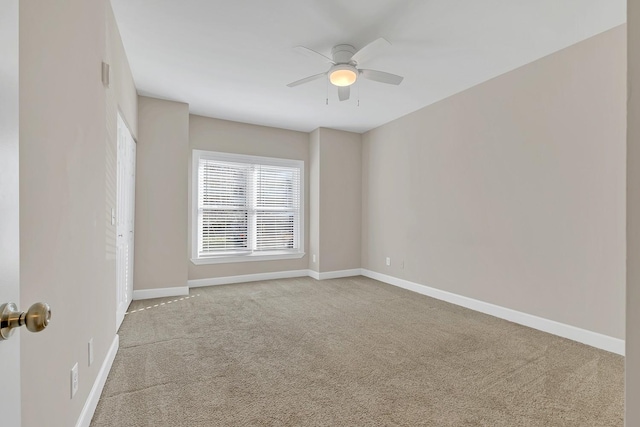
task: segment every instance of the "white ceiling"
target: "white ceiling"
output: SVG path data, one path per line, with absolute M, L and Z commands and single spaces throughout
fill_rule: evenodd
M 626 0 L 271 0 L 111 0 L 139 94 L 189 103 L 192 114 L 308 132 L 323 127 L 359 132 L 366 131 L 575 43 L 626 22 Z M 405 79 L 399 87 L 360 79 L 353 88 L 350 101 L 338 102 L 336 87 L 328 87 L 329 105 L 325 104 L 328 84 L 323 79 L 290 89 L 287 83 L 327 70 L 330 65 L 292 50 L 294 46 L 303 45 L 329 56 L 333 45 L 347 43 L 359 48 L 378 37 L 384 37 L 393 43 L 361 66 L 402 75 Z

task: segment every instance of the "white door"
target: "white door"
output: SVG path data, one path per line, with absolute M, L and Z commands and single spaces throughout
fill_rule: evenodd
M 0 4 L 0 305 L 10 302 L 20 304 L 19 273 L 19 223 L 18 148 L 19 144 L 18 121 L 18 0 L 2 0 Z M 9 340 L 0 341 L 0 415 L 2 420 L 0 424 L 10 426 L 20 426 L 20 332 L 16 332 Z
M 117 236 L 116 245 L 116 284 L 117 288 L 116 293 L 117 297 L 116 330 L 120 327 L 132 298 L 133 292 L 134 215 L 135 197 L 135 178 L 136 144 L 122 117 L 118 113 L 117 136 L 117 187 L 116 232 Z

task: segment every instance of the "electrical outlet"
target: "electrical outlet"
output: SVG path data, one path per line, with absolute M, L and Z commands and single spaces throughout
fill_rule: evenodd
M 391 259 L 390 257 L 386 257 L 386 265 L 389 266 L 391 265 Z
M 93 338 L 91 338 L 88 343 L 88 366 L 92 366 L 94 358 L 93 347 Z
M 79 378 L 78 377 L 78 364 L 77 361 L 73 367 L 72 366 L 70 379 L 71 381 L 71 397 L 72 399 L 75 395 L 78 389 Z
M 401 260 L 400 267 L 402 269 L 404 269 L 405 265 L 404 259 L 402 262 Z
M 315 263 L 316 261 L 316 256 L 314 253 L 312 256 L 312 262 Z

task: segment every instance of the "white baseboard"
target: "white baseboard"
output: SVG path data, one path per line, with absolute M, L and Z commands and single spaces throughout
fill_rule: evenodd
M 96 409 L 100 397 L 119 347 L 119 336 L 116 334 L 114 339 L 109 349 L 92 387 L 81 413 L 76 423 L 76 427 L 89 427 L 91 421 Z
M 359 267 L 358 269 L 342 270 L 338 271 L 324 272 L 318 273 L 314 271 L 310 270 L 309 275 L 319 280 L 331 279 L 356 276 L 360 276 L 362 271 Z M 317 274 L 319 276 L 317 277 L 312 276 L 311 273 Z
M 265 273 L 242 275 L 200 279 L 188 280 L 188 287 L 191 288 L 213 286 L 248 282 L 288 278 L 303 277 L 309 276 L 317 280 L 321 280 L 355 276 L 361 275 L 361 268 L 354 269 L 319 273 L 313 270 L 295 270 Z
M 184 296 L 189 294 L 189 287 L 183 286 L 184 287 L 161 288 L 154 289 L 134 290 L 133 293 L 133 300 L 143 300 L 148 299 L 165 297 Z
M 201 279 L 188 280 L 188 284 L 189 288 L 223 285 L 229 284 L 268 280 L 309 276 L 308 275 L 308 270 L 292 270 L 286 271 L 264 273 L 243 275 Z
M 542 331 L 621 355 L 625 355 L 625 341 L 620 339 L 576 327 L 507 308 L 444 291 L 366 269 L 362 269 L 362 275 L 377 280 L 431 297 L 487 314 Z

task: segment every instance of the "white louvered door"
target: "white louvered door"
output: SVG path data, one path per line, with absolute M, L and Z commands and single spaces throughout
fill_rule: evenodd
M 117 148 L 117 197 L 116 220 L 116 268 L 117 298 L 116 327 L 120 327 L 133 295 L 133 271 L 135 184 L 136 144 L 129 130 L 120 115 L 118 115 Z

